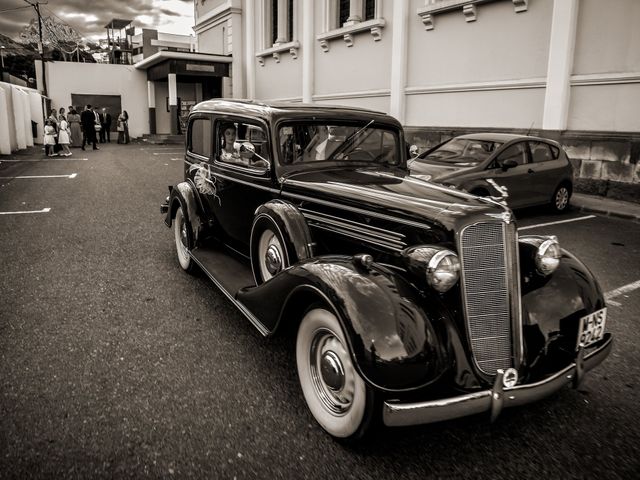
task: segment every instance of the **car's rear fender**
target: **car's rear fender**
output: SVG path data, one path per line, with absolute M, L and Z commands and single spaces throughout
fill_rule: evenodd
M 170 193 L 167 212 L 165 220 L 165 224 L 170 227 L 179 207 L 183 207 L 183 212 L 189 225 L 191 225 L 193 239 L 197 240 L 200 228 L 200 221 L 198 196 L 193 185 L 189 182 L 185 181 L 174 186 L 170 189 Z
M 399 274 L 377 265 L 363 266 L 359 256 L 325 256 L 301 262 L 285 270 L 260 286 L 241 289 L 235 297 L 258 317 L 271 333 L 281 329 L 295 328 L 306 311 L 314 305 L 320 305 L 336 315 L 348 339 L 349 349 L 360 374 L 370 385 L 385 391 L 408 391 L 429 385 L 441 377 L 454 362 L 453 355 L 464 361 L 464 353 L 452 347 L 449 339 L 454 323 L 445 309 L 439 309 L 437 302 L 431 302 Z

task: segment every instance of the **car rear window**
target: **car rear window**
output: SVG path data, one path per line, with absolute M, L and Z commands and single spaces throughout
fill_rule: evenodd
M 553 160 L 558 157 L 558 153 L 556 148 L 556 154 L 553 153 L 551 145 L 543 142 L 530 142 L 530 146 L 532 158 L 533 163 L 540 163 Z
M 212 145 L 212 132 L 210 119 L 206 118 L 196 118 L 191 121 L 189 144 L 189 152 L 209 158 L 210 158 Z

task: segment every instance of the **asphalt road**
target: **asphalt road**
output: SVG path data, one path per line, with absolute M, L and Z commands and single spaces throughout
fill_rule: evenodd
M 517 212 L 518 224 L 528 233 L 558 235 L 562 245 L 584 260 L 598 277 L 605 292 L 613 292 L 607 324 L 616 337 L 613 354 L 586 378 L 579 390 L 566 389 L 538 404 L 507 410 L 491 425 L 485 415 L 420 427 L 381 430 L 363 444 L 350 447 L 333 440 L 317 426 L 308 412 L 298 387 L 292 340 L 284 338 L 264 339 L 206 278 L 188 276 L 177 265 L 172 234 L 163 224 L 158 206 L 166 195 L 166 186 L 181 178 L 181 154 L 173 147 L 110 144 L 97 151 L 77 151 L 68 160 L 0 162 L 0 186 L 0 213 L 49 209 L 48 213 L 0 214 L 0 478 L 410 478 L 632 478 L 640 472 L 639 356 L 640 288 L 616 295 L 616 289 L 640 280 L 640 225 L 623 220 L 599 217 L 540 227 L 535 225 L 587 216 L 574 210 L 557 217 L 539 209 Z M 75 177 L 17 178 L 23 176 L 67 175 Z

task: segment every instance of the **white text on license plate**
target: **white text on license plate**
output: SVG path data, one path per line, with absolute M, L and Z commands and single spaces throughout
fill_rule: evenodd
M 599 310 L 580 319 L 577 347 L 581 344 L 585 347 L 602 339 L 604 335 L 607 312 L 606 308 Z

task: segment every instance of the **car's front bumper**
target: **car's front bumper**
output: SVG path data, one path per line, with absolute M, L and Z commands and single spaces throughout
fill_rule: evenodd
M 555 392 L 567 384 L 572 383 L 577 387 L 585 373 L 603 361 L 610 352 L 612 345 L 612 334 L 606 334 L 601 344 L 593 351 L 585 355 L 581 350 L 572 364 L 550 377 L 535 383 L 519 385 L 509 388 L 503 387 L 503 376 L 501 372 L 497 375 L 492 389 L 439 400 L 410 403 L 405 403 L 390 401 L 385 402 L 383 408 L 383 423 L 388 426 L 404 426 L 430 423 L 462 417 L 490 411 L 492 420 L 496 418 L 503 408 L 527 404 L 541 399 Z

